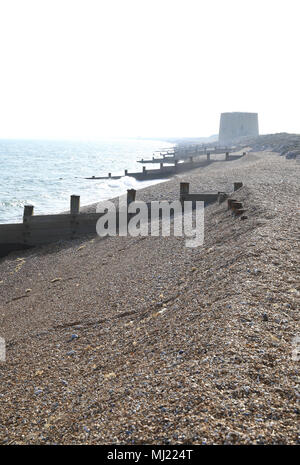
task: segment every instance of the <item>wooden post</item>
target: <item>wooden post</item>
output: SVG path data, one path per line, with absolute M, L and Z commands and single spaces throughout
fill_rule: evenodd
M 236 191 L 242 187 L 243 185 L 243 183 L 241 182 L 234 182 L 234 191 Z
M 146 168 L 147 167 L 143 166 L 143 175 L 146 175 Z
M 22 236 L 23 236 L 23 240 L 24 244 L 28 244 L 28 242 L 30 239 L 31 233 L 31 229 L 30 224 L 28 221 L 28 220 L 33 214 L 34 206 L 30 205 L 26 205 L 24 206 L 23 221 L 24 225 L 23 228 L 24 228 Z
M 226 152 L 225 159 L 227 162 L 229 159 L 229 152 Z
M 208 152 L 207 155 L 207 161 L 210 161 L 210 152 Z
M 127 192 L 127 204 L 131 204 L 130 203 L 135 201 L 136 195 L 136 190 L 134 189 L 128 189 Z
M 182 182 L 180 184 L 180 201 L 184 201 L 184 197 L 189 194 L 189 183 L 183 182 Z
M 193 158 L 194 157 L 190 156 L 190 162 L 193 163 Z
M 161 161 L 160 166 L 160 170 L 164 169 L 163 168 L 163 163 Z
M 218 192 L 218 203 L 220 204 L 226 200 L 227 196 L 228 195 L 224 192 Z
M 111 178 L 111 173 L 108 173 L 108 177 Z
M 24 207 L 23 218 L 23 222 L 26 221 L 27 218 L 33 216 L 34 212 L 34 206 L 32 205 L 25 205 Z
M 79 214 L 80 204 L 80 196 L 75 195 L 71 195 L 70 198 L 70 214 Z
M 125 176 L 129 175 L 128 174 L 128 170 L 126 168 L 125 170 Z
M 234 215 L 236 216 L 240 216 L 244 214 L 245 213 L 245 209 L 241 208 L 237 209 L 234 210 Z
M 232 208 L 232 203 L 235 202 L 236 202 L 236 200 L 231 198 L 227 200 L 228 204 L 228 210 Z
M 247 155 L 246 154 L 246 152 L 243 152 L 243 156 Z
M 235 210 L 242 209 L 242 202 L 234 201 L 232 201 L 231 204 L 231 209 L 235 211 Z

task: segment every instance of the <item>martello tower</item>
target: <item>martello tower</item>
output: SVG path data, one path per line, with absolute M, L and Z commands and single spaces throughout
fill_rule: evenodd
M 220 118 L 219 141 L 220 144 L 227 144 L 233 141 L 238 138 L 245 136 L 259 136 L 258 123 L 258 113 L 231 112 L 229 113 L 222 113 Z

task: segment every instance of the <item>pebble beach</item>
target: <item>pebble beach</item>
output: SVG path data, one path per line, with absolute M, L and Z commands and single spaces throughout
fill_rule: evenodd
M 205 209 L 205 235 L 203 247 L 187 248 L 183 237 L 111 237 L 103 239 L 93 236 L 12 253 L 0 261 L 0 335 L 6 340 L 6 362 L 0 362 L 0 444 L 299 444 L 299 362 L 295 352 L 295 339 L 299 333 L 300 281 L 300 216 L 299 195 L 300 163 L 266 150 L 247 153 L 244 157 L 227 162 L 223 160 L 155 185 L 137 191 L 137 200 L 178 200 L 180 182 L 190 182 L 190 192 L 220 191 L 232 194 L 234 182 L 243 181 L 243 187 L 234 193 L 234 198 L 243 203 L 246 219 L 235 218 L 227 208 L 227 202 L 211 204 Z M 93 205 L 81 211 L 95 211 Z

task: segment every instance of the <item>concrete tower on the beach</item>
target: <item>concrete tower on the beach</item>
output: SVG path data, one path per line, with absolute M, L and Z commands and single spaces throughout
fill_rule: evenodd
M 220 118 L 219 141 L 220 144 L 226 144 L 231 142 L 240 137 L 247 136 L 258 136 L 259 132 L 258 127 L 258 114 L 256 113 L 232 112 L 227 113 L 222 113 Z

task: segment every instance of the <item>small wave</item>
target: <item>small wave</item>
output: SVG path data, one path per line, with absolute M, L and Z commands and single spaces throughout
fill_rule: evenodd
M 4 200 L 0 201 L 0 208 L 4 209 L 8 208 L 23 207 L 25 203 L 31 203 L 26 200 L 14 199 L 10 199 L 12 200 Z
M 6 190 L 0 194 L 0 222 L 13 222 L 17 219 L 22 219 L 24 204 L 34 204 L 36 214 L 45 214 L 66 211 L 69 205 L 69 198 L 73 193 L 81 196 L 81 205 L 86 205 L 125 194 L 128 189 L 140 189 L 164 180 L 146 181 L 137 181 L 134 177 L 127 176 L 117 179 L 93 181 L 86 179 L 94 174 L 111 172 L 112 174 L 123 173 L 125 168 L 131 171 L 141 171 L 141 166 L 137 162 L 138 158 L 152 158 L 153 153 L 162 147 L 161 141 L 139 140 L 120 140 L 102 141 L 93 143 L 89 142 L 35 141 L 8 141 L 0 141 L 0 155 L 2 163 L 0 178 L 2 187 Z M 162 144 L 171 147 L 173 144 Z

